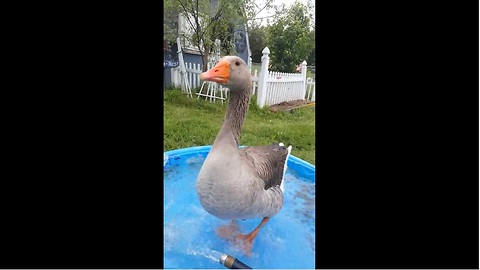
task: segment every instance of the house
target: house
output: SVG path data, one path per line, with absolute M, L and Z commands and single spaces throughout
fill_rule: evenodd
M 168 87 L 171 86 L 171 68 L 176 68 L 178 65 L 177 43 L 165 41 L 165 34 L 169 34 L 172 41 L 172 37 L 180 37 L 184 62 L 203 65 L 203 63 L 200 52 L 197 47 L 192 44 L 186 39 L 181 37 L 190 36 L 195 33 L 189 24 L 188 25 L 187 15 L 182 13 L 172 14 L 166 19 L 170 33 L 164 33 L 164 87 Z M 232 38 L 235 45 L 235 50 L 237 55 L 242 58 L 245 62 L 249 63 L 251 54 L 246 27 L 245 25 L 237 25 L 232 34 Z M 218 3 L 215 1 L 211 1 L 213 7 Z

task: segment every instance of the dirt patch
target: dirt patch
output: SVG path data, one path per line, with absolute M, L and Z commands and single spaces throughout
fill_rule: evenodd
M 300 100 L 293 100 L 295 101 L 281 102 L 281 103 L 270 106 L 269 110 L 273 112 L 285 111 L 313 104 L 315 103 L 314 101 Z

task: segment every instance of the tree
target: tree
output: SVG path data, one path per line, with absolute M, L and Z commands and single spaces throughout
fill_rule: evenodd
M 251 16 L 256 16 L 255 11 L 263 9 L 263 7 L 258 7 L 258 4 L 254 3 L 255 0 L 164 0 L 164 18 L 168 15 L 181 13 L 185 15 L 186 21 L 193 33 L 182 37 L 190 43 L 196 46 L 202 58 L 203 66 L 203 70 L 206 72 L 209 55 L 213 48 L 215 39 L 221 40 L 223 52 L 228 54 L 232 52 L 232 40 L 233 30 L 236 25 L 244 25 Z M 267 0 L 267 6 L 274 0 Z M 166 24 L 164 19 L 164 30 Z
M 315 58 L 315 29 L 313 29 L 309 34 L 312 46 L 311 49 L 311 51 L 307 59 L 307 62 L 309 66 L 315 66 L 316 59 Z
M 197 48 L 202 58 L 204 72 L 207 68 L 208 56 L 213 48 L 215 39 L 215 33 L 220 33 L 226 29 L 229 22 L 226 18 L 231 13 L 233 6 L 236 2 L 229 0 L 220 0 L 217 5 L 217 1 L 203 0 L 164 0 L 164 18 L 170 16 L 177 16 L 180 12 L 185 19 L 185 23 L 192 30 L 186 33 L 181 32 L 177 33 L 185 43 L 191 44 Z M 170 36 L 165 38 L 171 38 Z
M 248 31 L 250 45 L 252 62 L 259 63 L 261 62 L 262 52 L 262 51 L 267 45 L 267 28 L 263 26 L 257 26 L 253 27 L 250 27 Z
M 268 27 L 268 36 L 267 45 L 270 49 L 271 65 L 273 70 L 283 72 L 294 72 L 297 65 L 307 59 L 311 53 L 315 41 L 310 39 L 310 29 L 311 25 L 310 20 L 311 15 L 309 12 L 309 7 L 297 1 L 288 9 L 283 5 L 276 11 L 277 15 L 277 21 Z

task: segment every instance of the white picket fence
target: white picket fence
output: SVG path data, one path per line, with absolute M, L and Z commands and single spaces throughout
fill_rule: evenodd
M 252 89 L 251 94 L 254 95 L 255 95 L 258 90 L 257 91 L 258 87 L 258 80 L 259 82 L 258 70 L 255 70 L 251 73 L 252 77 Z
M 260 77 L 256 80 L 258 83 L 258 89 L 254 92 L 257 92 L 257 105 L 262 109 L 265 105 L 269 106 L 283 102 L 297 100 L 306 100 L 315 101 L 315 84 L 314 79 L 306 77 L 307 65 L 306 61 L 303 61 L 301 65 L 301 73 L 283 73 L 268 70 L 270 50 L 266 46 L 262 52 L 262 59 Z
M 269 50 L 267 46 L 263 51 L 262 64 L 260 75 L 257 70 L 252 70 L 252 95 L 257 95 L 257 105 L 261 108 L 287 101 L 300 100 L 304 100 L 315 101 L 315 78 L 306 78 L 307 64 L 305 60 L 301 65 L 301 73 L 283 73 L 268 70 L 269 60 Z M 197 94 L 198 98 L 202 96 L 211 101 L 215 101 L 216 99 L 225 100 L 228 89 L 222 87 L 210 81 L 208 85 L 203 82 L 203 87 L 208 87 L 207 94 Z M 202 66 L 199 64 L 185 63 L 188 81 L 191 88 L 201 87 L 202 83 L 199 77 L 202 72 Z M 177 86 L 181 84 L 181 77 L 180 68 L 173 68 L 171 74 L 172 83 Z M 209 61 L 208 68 L 212 68 L 215 63 Z
M 189 83 L 191 88 L 201 87 L 201 82 L 199 77 L 202 72 L 202 68 L 201 64 L 198 64 L 185 62 L 186 71 L 188 80 Z M 176 68 L 172 68 L 171 71 L 171 81 L 174 86 L 180 86 L 182 81 L 181 80 L 181 75 L 180 68 L 178 67 Z
M 306 93 L 306 100 L 313 101 L 315 101 L 315 78 L 309 78 L 311 77 L 307 78 L 306 87 L 307 88 Z

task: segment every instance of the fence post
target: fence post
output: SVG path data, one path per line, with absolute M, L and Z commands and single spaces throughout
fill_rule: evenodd
M 303 82 L 304 82 L 302 87 L 303 87 L 302 91 L 303 95 L 302 94 L 303 99 L 305 99 L 307 83 L 306 75 L 307 69 L 307 62 L 304 60 L 301 65 L 301 73 L 303 78 Z
M 269 58 L 270 50 L 266 47 L 265 47 L 262 52 L 263 55 L 261 59 L 261 70 L 258 83 L 257 90 L 257 104 L 259 108 L 263 108 L 265 104 L 266 99 L 268 70 L 269 62 Z
M 186 93 L 188 96 L 192 97 L 190 84 L 189 83 L 185 66 L 185 63 L 183 57 L 182 49 L 179 36 L 178 38 L 177 36 L 177 47 L 178 51 L 177 52 L 179 57 L 180 73 L 182 83 L 181 86 L 182 92 Z

